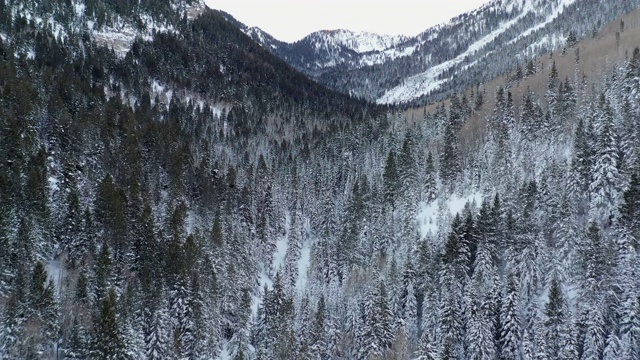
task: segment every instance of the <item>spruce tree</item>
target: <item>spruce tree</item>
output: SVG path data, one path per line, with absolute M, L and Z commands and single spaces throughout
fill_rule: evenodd
M 117 297 L 114 289 L 110 289 L 101 302 L 100 311 L 94 327 L 92 343 L 92 353 L 93 357 L 103 359 L 127 359 L 124 350 L 124 344 L 118 323 L 117 316 Z

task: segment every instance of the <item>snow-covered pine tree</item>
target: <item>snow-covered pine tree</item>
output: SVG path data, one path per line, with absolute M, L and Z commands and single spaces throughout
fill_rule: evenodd
M 617 137 L 615 131 L 616 127 L 615 125 L 613 112 L 610 104 L 602 93 L 598 109 L 600 116 L 598 127 L 597 147 L 594 164 L 592 169 L 593 179 L 589 189 L 592 195 L 591 199 L 590 212 L 591 219 L 605 226 L 610 227 L 612 223 L 618 216 L 618 212 L 620 184 L 620 176 L 618 168 L 618 160 L 619 162 Z
M 521 342 L 521 333 L 520 306 L 518 294 L 518 287 L 516 275 L 510 274 L 507 277 L 507 283 L 502 302 L 501 316 L 500 317 L 502 327 L 500 337 L 500 355 L 502 359 L 509 360 L 515 360 L 519 358 L 519 350 Z M 523 337 L 524 342 L 529 340 Z

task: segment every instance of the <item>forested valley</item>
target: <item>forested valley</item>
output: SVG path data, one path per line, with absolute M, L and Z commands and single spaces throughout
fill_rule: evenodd
M 640 283 L 638 261 L 640 230 L 640 43 L 624 48 L 638 27 L 616 20 L 619 58 L 588 67 L 584 43 L 576 41 L 496 80 L 497 86 L 476 84 L 442 102 L 411 110 L 375 105 L 326 90 L 270 54 L 213 10 L 188 19 L 185 9 L 194 2 L 86 2 L 84 11 L 106 26 L 129 20 L 145 29 L 143 14 L 163 19 L 174 29 L 136 38 L 124 56 L 101 44 L 80 23 L 76 2 L 0 2 L 0 359 L 640 359 Z M 46 13 L 57 14 L 49 22 L 36 19 Z M 31 9 L 30 18 L 15 10 L 21 6 Z M 611 36 L 594 34 L 603 44 Z

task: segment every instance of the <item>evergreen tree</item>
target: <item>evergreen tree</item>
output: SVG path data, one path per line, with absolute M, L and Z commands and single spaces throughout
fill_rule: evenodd
M 324 296 L 321 296 L 319 301 L 317 310 L 315 315 L 315 319 L 311 333 L 310 349 L 314 359 L 328 359 L 328 346 L 326 337 L 327 333 L 326 315 L 326 308 Z
M 387 156 L 385 164 L 383 176 L 384 184 L 384 200 L 386 204 L 390 205 L 392 209 L 395 209 L 397 199 L 399 195 L 401 188 L 401 180 L 400 180 L 396 163 L 396 158 L 395 154 L 392 149 Z
M 595 161 L 593 167 L 593 179 L 590 187 L 590 191 L 592 195 L 591 202 L 591 215 L 592 219 L 610 227 L 612 222 L 617 216 L 619 185 L 620 178 L 618 168 L 618 153 L 617 142 L 615 132 L 615 125 L 612 110 L 609 104 L 605 99 L 603 94 L 601 98 L 599 111 L 602 115 L 597 142 L 597 149 Z
M 457 133 L 455 132 L 455 128 L 452 123 L 448 123 L 445 128 L 443 150 L 440 162 L 440 173 L 443 183 L 450 189 L 453 185 L 457 177 L 461 172 L 461 167 L 459 155 Z
M 117 320 L 117 300 L 115 291 L 111 289 L 101 302 L 100 312 L 93 331 L 92 348 L 92 357 L 103 359 L 126 359 L 126 355 L 124 352 L 124 344 Z
M 394 339 L 392 326 L 393 314 L 388 301 L 386 287 L 383 281 L 379 281 L 379 283 L 375 290 L 371 292 L 365 306 L 365 324 L 362 335 L 363 341 L 363 346 L 360 352 L 360 356 L 369 359 L 373 359 L 383 356 L 386 350 L 390 348 Z
M 589 314 L 587 319 L 586 330 L 584 341 L 584 348 L 581 359 L 584 360 L 591 360 L 600 359 L 605 346 L 605 320 L 601 311 L 596 305 L 588 310 Z
M 519 303 L 518 296 L 518 289 L 515 276 L 509 275 L 507 282 L 507 286 L 504 299 L 502 303 L 501 316 L 500 318 L 502 327 L 500 337 L 500 352 L 501 358 L 506 360 L 519 359 L 520 335 Z
M 424 172 L 425 172 L 424 187 L 424 200 L 428 202 L 433 201 L 435 198 L 437 189 L 436 188 L 436 174 L 433 161 L 432 153 L 429 152 L 426 160 Z
M 418 348 L 416 352 L 416 360 L 439 360 L 439 355 L 434 346 L 429 334 L 429 331 L 425 331 L 422 336 Z
M 546 343 L 548 347 L 548 353 L 550 358 L 559 358 L 561 353 L 564 335 L 563 333 L 565 328 L 564 323 L 565 320 L 564 303 L 561 286 L 557 278 L 554 277 L 551 282 L 549 293 L 549 299 L 545 308 L 545 314 L 547 318 L 545 322 L 546 330 Z

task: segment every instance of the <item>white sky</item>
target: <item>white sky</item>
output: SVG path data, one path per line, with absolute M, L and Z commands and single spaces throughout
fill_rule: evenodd
M 411 36 L 416 35 L 434 25 L 445 22 L 455 16 L 478 7 L 490 0 L 321 0 L 204 0 L 209 7 L 227 12 L 246 25 L 259 27 L 279 40 L 290 42 L 300 39 L 312 32 L 320 30 L 346 29 L 356 31 L 367 31 L 382 34 L 402 34 Z

